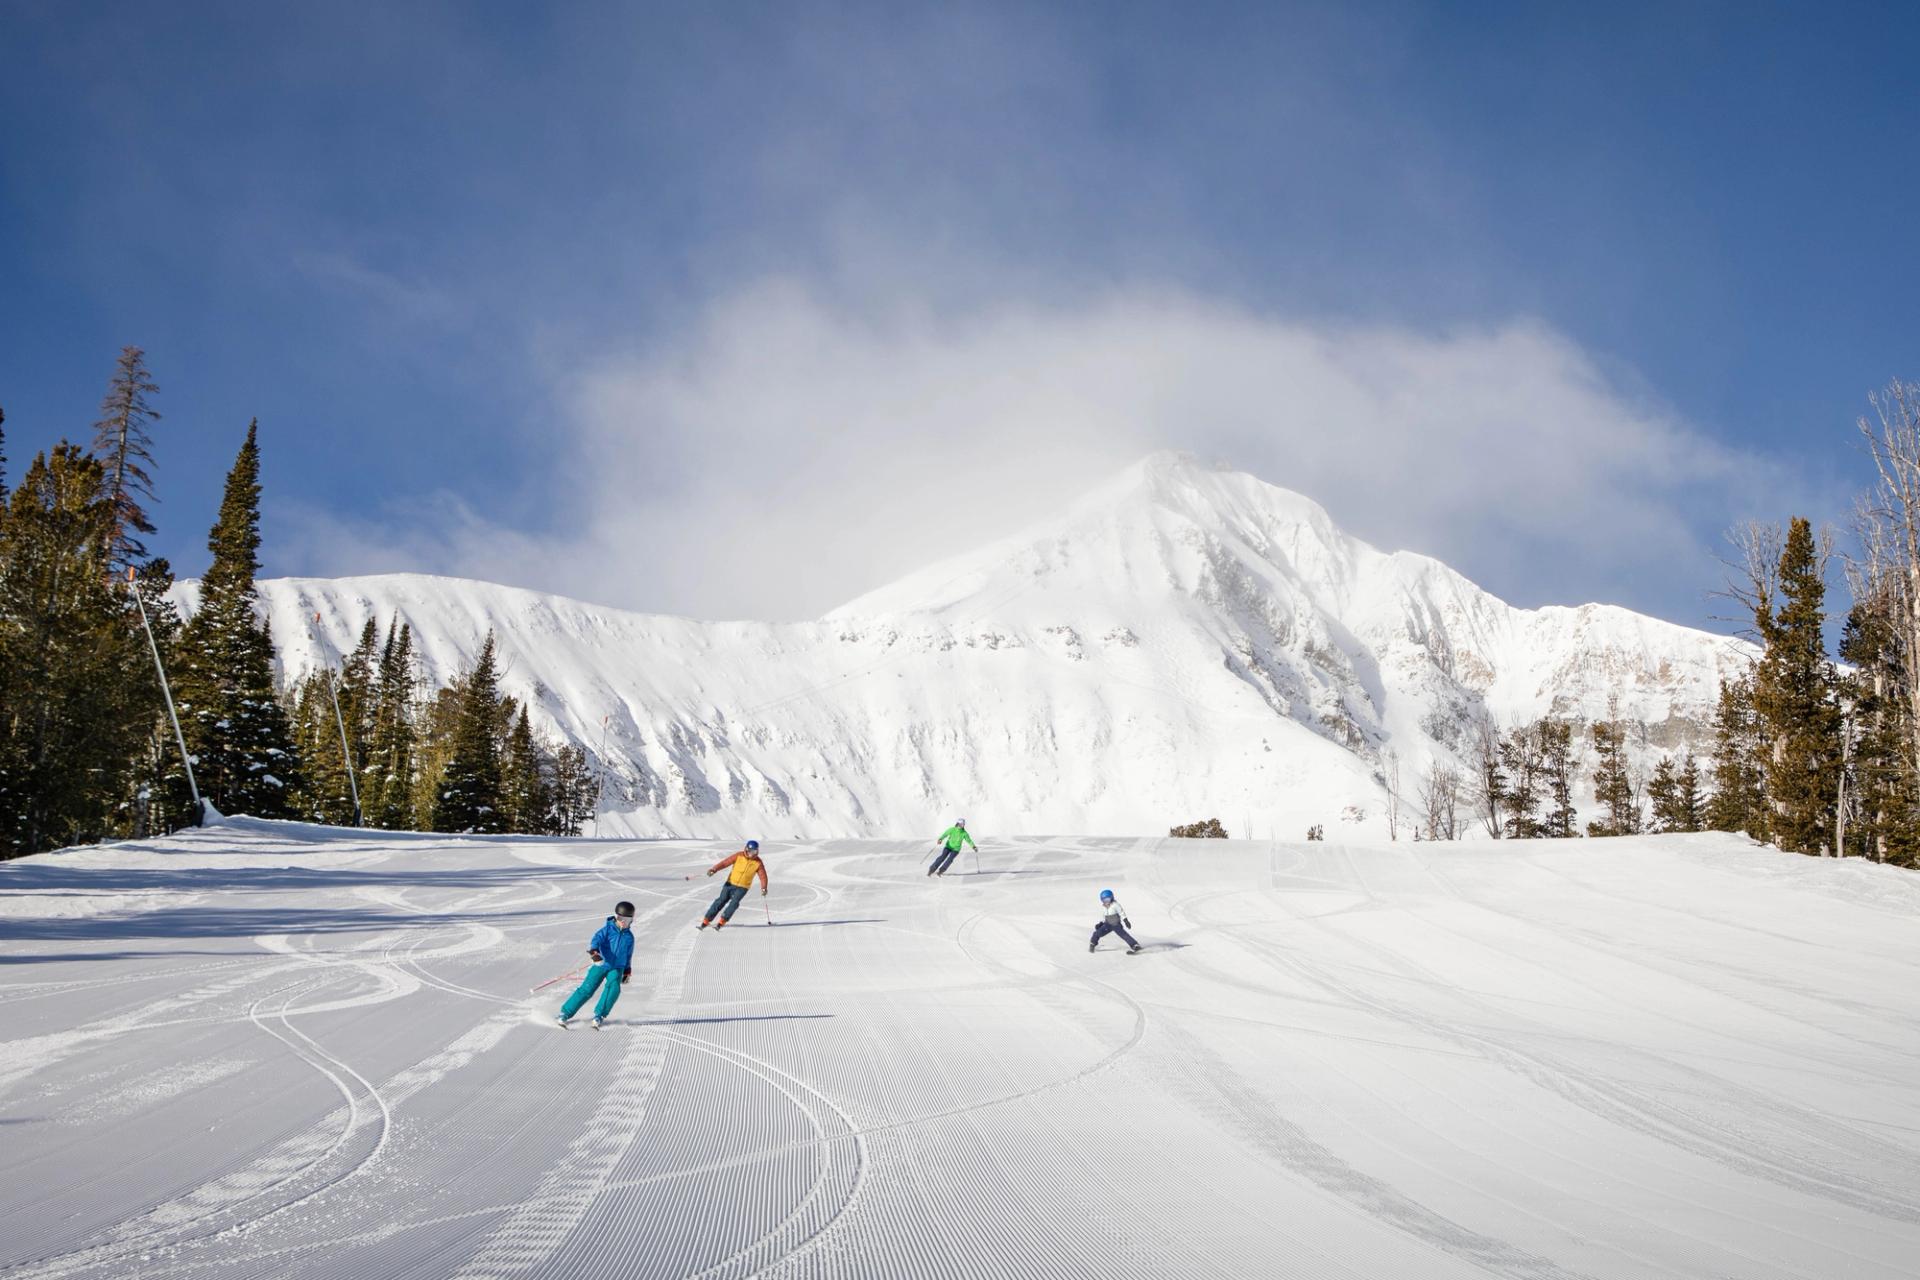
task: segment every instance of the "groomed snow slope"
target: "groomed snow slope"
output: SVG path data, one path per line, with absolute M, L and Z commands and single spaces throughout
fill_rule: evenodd
M 1381 552 L 1343 533 L 1317 504 L 1246 474 L 1212 469 L 1180 454 L 1156 454 L 1129 468 L 1038 528 L 917 573 L 810 623 L 710 623 L 616 610 L 492 584 L 416 575 L 264 581 L 260 595 L 289 676 L 338 663 L 367 623 L 409 622 L 418 640 L 423 676 L 436 687 L 471 665 L 488 631 L 496 635 L 507 691 L 529 703 L 539 729 L 577 742 L 607 764 L 601 831 L 640 835 L 721 836 L 746 825 L 785 836 L 914 835 L 964 813 L 1003 831 L 1133 834 L 1216 816 L 1235 834 L 1300 836 L 1312 824 L 1385 837 L 1384 752 L 1398 751 L 1407 796 L 1433 760 L 1456 760 L 1468 721 L 1484 711 L 1505 727 L 1551 713 L 1585 724 L 1610 712 L 1648 727 L 1638 759 L 1702 739 L 1719 683 L 1750 656 L 1743 644 L 1611 607 L 1515 609 L 1428 556 Z
M 96 848 L 0 865 L 0 1267 L 7 1277 L 887 1276 L 1909 1277 L 1920 1247 L 1920 879 L 1883 868 L 1776 854 L 1720 835 L 1449 848 L 1042 838 L 993 841 L 944 880 L 928 880 L 918 843 L 770 844 L 773 889 L 721 936 L 695 933 L 715 844 L 378 838 L 245 821 L 160 842 Z M 618 896 L 640 904 L 634 981 L 605 1033 L 537 1026 L 566 987 L 527 997 L 530 983 L 567 970 Z M 1117 890 L 1148 952 L 1085 949 L 1098 887 Z

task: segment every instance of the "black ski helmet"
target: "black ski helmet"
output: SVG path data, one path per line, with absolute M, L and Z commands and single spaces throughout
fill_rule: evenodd
M 635 915 L 635 907 L 631 902 L 623 901 L 617 903 L 614 909 L 614 915 L 619 918 L 630 919 Z

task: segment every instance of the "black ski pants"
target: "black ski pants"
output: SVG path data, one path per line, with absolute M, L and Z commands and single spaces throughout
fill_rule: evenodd
M 937 855 L 931 869 L 937 874 L 944 874 L 958 856 L 960 849 L 956 848 L 943 848 Z

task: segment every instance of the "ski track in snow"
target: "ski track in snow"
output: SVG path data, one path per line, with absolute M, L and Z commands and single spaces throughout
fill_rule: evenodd
M 1223 1275 L 1383 1277 L 1908 1276 L 1920 1251 L 1920 893 L 1898 872 L 1793 858 L 1714 836 L 1455 848 L 1078 838 L 996 840 L 944 879 L 928 879 L 922 842 L 769 842 L 772 896 L 751 893 L 724 934 L 691 929 L 718 884 L 701 874 L 725 847 L 712 842 L 396 839 L 246 821 L 138 848 L 143 884 L 163 851 L 187 871 L 238 853 L 253 871 L 203 893 L 153 891 L 170 909 L 115 915 L 115 850 L 90 850 L 60 915 L 0 915 L 0 1277 L 706 1277 Z M 529 996 L 531 984 L 573 968 L 617 896 L 638 902 L 634 975 L 604 1032 L 550 1025 L 568 981 Z M 1125 903 L 1148 954 L 1085 949 L 1100 886 Z

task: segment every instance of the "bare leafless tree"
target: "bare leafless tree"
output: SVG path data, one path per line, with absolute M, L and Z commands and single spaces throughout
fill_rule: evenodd
M 1474 811 L 1492 838 L 1499 839 L 1502 834 L 1502 820 L 1506 794 L 1506 787 L 1501 748 L 1501 734 L 1490 716 L 1483 712 L 1471 725 L 1468 746 L 1469 762 L 1473 770 L 1470 797 Z
M 1455 840 L 1458 835 L 1458 804 L 1461 787 L 1459 772 L 1435 759 L 1422 783 L 1420 797 L 1425 817 L 1425 835 L 1428 840 Z
M 1920 385 L 1894 380 L 1884 392 L 1872 395 L 1873 419 L 1862 417 L 1857 425 L 1876 468 L 1877 484 L 1861 505 L 1856 525 L 1862 550 L 1855 599 L 1885 591 L 1899 637 L 1898 654 L 1908 702 L 1909 738 L 1907 746 L 1910 765 L 1920 766 L 1920 604 Z
M 1383 779 L 1388 798 L 1387 815 L 1390 841 L 1397 841 L 1398 815 L 1402 797 L 1399 753 L 1390 747 L 1382 756 Z
M 1781 525 L 1751 520 L 1731 528 L 1725 536 L 1734 554 L 1721 559 L 1729 574 L 1724 588 L 1714 594 L 1735 604 L 1740 612 L 1717 620 L 1736 622 L 1751 639 L 1761 640 L 1759 619 L 1771 616 L 1778 590 L 1779 563 L 1785 544 L 1785 532 Z

